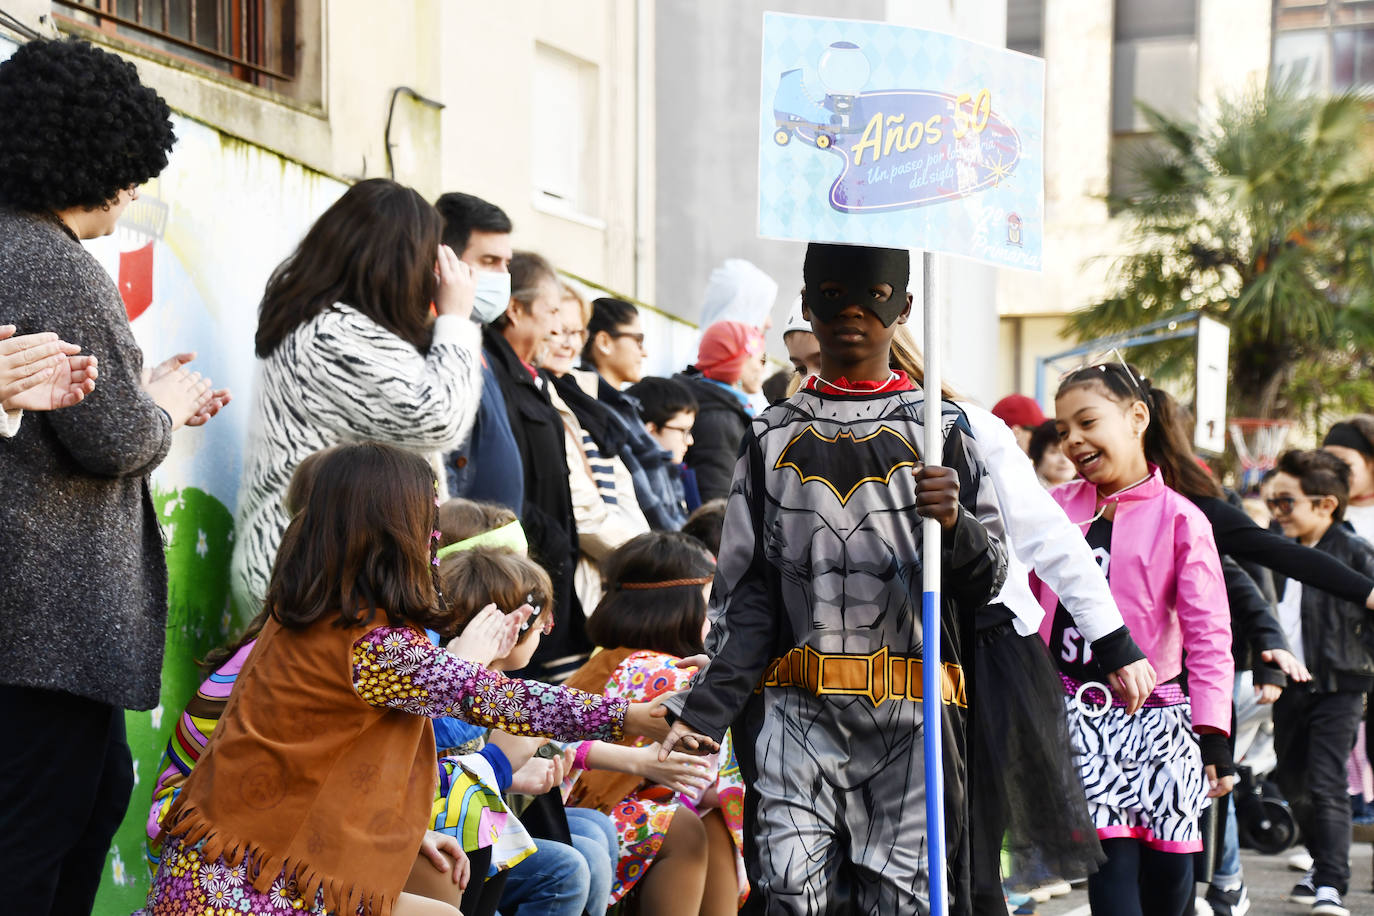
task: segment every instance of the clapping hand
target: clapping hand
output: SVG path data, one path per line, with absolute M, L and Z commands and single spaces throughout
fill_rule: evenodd
M 452 655 L 488 668 L 497 659 L 505 657 L 513 650 L 517 640 L 521 623 L 527 619 L 532 609 L 527 605 L 509 614 L 505 614 L 493 604 L 488 604 L 469 621 L 460 635 L 449 642 L 447 648 Z
M 0 409 L 13 410 L 48 411 L 74 406 L 94 390 L 98 372 L 96 357 L 79 355 L 81 347 L 59 340 L 57 335 L 49 332 L 14 337 L 16 327 L 11 325 L 0 326 Z
M 562 784 L 567 775 L 571 772 L 575 753 L 575 748 L 569 748 L 553 757 L 533 756 L 512 776 L 511 791 L 520 794 L 541 795 Z
M 145 368 L 142 374 L 143 388 L 173 417 L 174 429 L 183 424 L 192 427 L 202 426 L 232 400 L 232 395 L 228 389 L 211 389 L 209 380 L 201 377 L 199 373 L 188 373 L 183 368 L 197 357 L 195 352 L 183 352 L 172 356 L 150 369 Z M 176 396 L 178 388 L 186 394 L 196 391 L 196 408 L 182 421 L 178 419 L 182 405 Z M 175 411 L 165 404 L 158 400 L 159 394 L 168 398 L 180 408 Z

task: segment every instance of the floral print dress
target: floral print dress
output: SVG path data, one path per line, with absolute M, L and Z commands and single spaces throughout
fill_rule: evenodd
M 673 817 L 683 805 L 696 812 L 696 800 L 655 784 L 646 782 L 615 806 L 611 813 L 618 837 L 620 852 L 612 887 L 612 902 L 619 902 L 645 873 L 658 853 Z M 676 656 L 647 650 L 633 653 L 618 666 L 606 686 L 605 695 L 634 702 L 648 702 L 664 694 L 686 689 L 693 670 L 676 668 Z M 736 864 L 742 903 L 749 889 L 742 858 L 743 793 L 745 787 L 727 734 L 719 753 L 707 758 L 722 814 L 735 842 Z M 647 739 L 638 739 L 636 746 L 652 743 Z
M 563 739 L 620 740 L 628 703 L 540 682 L 513 679 L 458 658 L 431 643 L 422 632 L 406 627 L 380 626 L 361 636 L 352 647 L 353 687 L 358 696 L 374 707 L 396 709 L 427 717 L 454 716 L 479 725 L 516 734 Z M 257 916 L 291 913 L 327 916 L 321 889 L 311 901 L 303 899 L 296 888 L 295 874 L 280 873 L 266 894 L 253 887 L 255 867 L 251 855 L 234 868 L 220 859 L 206 861 L 198 844 L 188 846 L 174 836 L 166 840 L 145 907 L 134 916 L 229 916 L 236 913 Z

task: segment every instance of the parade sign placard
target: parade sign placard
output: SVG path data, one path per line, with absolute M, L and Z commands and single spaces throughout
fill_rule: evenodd
M 759 233 L 767 237 L 914 248 L 968 257 L 999 266 L 1040 271 L 1043 233 L 1043 174 L 1044 60 L 941 33 L 883 23 L 764 13 L 760 131 Z

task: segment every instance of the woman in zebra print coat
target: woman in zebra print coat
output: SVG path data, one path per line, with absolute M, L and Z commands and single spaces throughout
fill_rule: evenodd
M 441 243 L 442 218 L 415 190 L 379 178 L 355 184 L 315 222 L 294 253 L 273 272 L 261 302 L 255 349 L 261 363 L 239 499 L 233 565 L 234 592 L 240 613 L 257 613 L 288 518 L 282 499 L 295 467 L 310 453 L 340 443 L 375 440 L 425 455 L 438 466 L 439 455 L 458 446 L 472 424 L 480 391 L 479 328 L 469 320 L 475 298 L 472 271 Z

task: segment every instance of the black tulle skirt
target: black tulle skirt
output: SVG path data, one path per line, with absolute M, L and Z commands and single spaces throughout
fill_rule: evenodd
M 969 809 L 974 889 L 979 893 L 999 892 L 1004 879 L 1013 888 L 1041 882 L 1047 875 L 1071 881 L 1092 874 L 1104 859 L 1088 809 L 1068 732 L 1061 681 L 1042 642 L 1037 636 L 1021 637 L 1008 622 L 979 634 L 975 641 L 970 722 Z M 1010 856 L 1010 871 L 1003 875 L 1000 869 L 1004 842 Z

